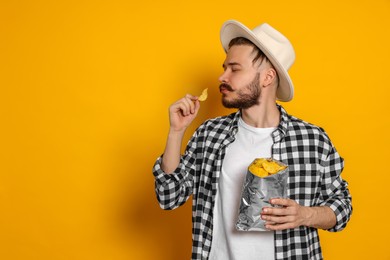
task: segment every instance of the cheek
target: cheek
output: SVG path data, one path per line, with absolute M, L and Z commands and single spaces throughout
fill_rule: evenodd
M 245 82 L 248 76 L 242 72 L 236 72 L 238 73 L 231 74 L 230 79 L 231 82 L 237 84 L 241 84 L 241 86 L 243 82 Z
M 251 83 L 251 79 L 250 76 L 237 76 L 239 75 L 232 77 L 231 76 L 230 83 L 235 89 L 242 89 L 246 87 L 247 86 Z

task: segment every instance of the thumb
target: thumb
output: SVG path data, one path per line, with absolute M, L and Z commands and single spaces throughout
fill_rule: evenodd
M 200 108 L 200 101 L 199 100 L 195 100 L 194 102 L 195 106 L 194 110 L 196 111 L 194 111 L 195 113 L 196 114 L 197 114 Z

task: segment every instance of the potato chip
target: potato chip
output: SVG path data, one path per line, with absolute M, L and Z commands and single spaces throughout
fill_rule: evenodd
M 269 173 L 272 174 L 274 174 L 278 172 L 283 169 L 284 169 L 284 167 L 280 165 L 276 162 L 274 161 L 270 161 L 268 160 L 262 163 L 263 168 Z
M 208 88 L 207 88 L 203 90 L 201 95 L 199 96 L 198 100 L 201 101 L 205 101 L 207 99 L 208 95 L 207 90 L 208 92 Z
M 262 177 L 267 177 L 269 175 L 267 171 L 266 171 L 262 168 L 261 168 L 256 165 L 252 165 L 249 167 L 249 171 L 253 174 L 259 177 L 264 178 Z
M 257 158 L 251 163 L 257 167 L 262 168 L 263 168 L 262 164 L 268 160 L 264 158 Z
M 287 168 L 287 166 L 281 165 L 277 162 L 270 158 L 256 158 L 251 164 L 248 169 L 253 174 L 257 176 L 262 178 L 265 177 L 275 174 Z

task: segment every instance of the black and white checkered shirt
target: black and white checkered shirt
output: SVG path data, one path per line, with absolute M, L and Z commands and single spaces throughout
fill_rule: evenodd
M 161 158 L 157 159 L 153 169 L 155 180 L 157 197 L 161 207 L 165 209 L 174 209 L 180 206 L 192 195 L 193 207 L 192 219 L 193 223 L 193 234 L 192 259 L 207 259 L 212 245 L 213 213 L 218 179 L 220 175 L 226 147 L 232 143 L 238 130 L 238 120 L 241 115 L 239 111 L 228 116 L 215 118 L 204 122 L 196 131 L 189 142 L 178 167 L 172 174 L 165 174 L 161 169 Z M 343 160 L 339 155 L 324 130 L 287 114 L 283 108 L 278 105 L 281 115 L 279 127 L 271 134 L 274 142 L 272 149 L 272 158 L 281 161 L 289 166 L 288 191 L 288 197 L 305 206 L 329 206 L 336 214 L 337 223 L 330 231 L 340 231 L 346 226 L 352 212 L 351 199 L 347 183 L 340 176 L 344 166 Z M 275 232 L 275 259 L 323 259 L 317 229 L 302 226 L 297 228 Z

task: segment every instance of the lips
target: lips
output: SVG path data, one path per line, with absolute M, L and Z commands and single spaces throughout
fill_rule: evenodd
M 229 85 L 224 83 L 220 85 L 219 88 L 221 93 L 225 93 L 233 91 L 232 87 Z
M 230 92 L 224 87 L 220 87 L 220 93 L 225 93 Z

